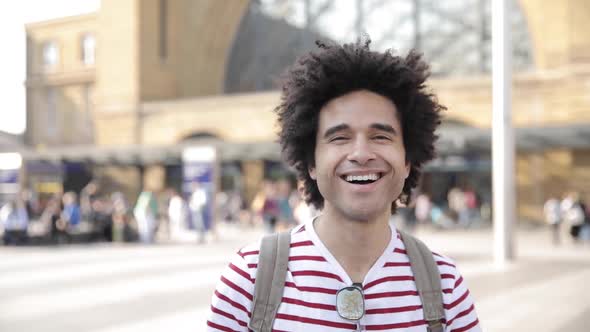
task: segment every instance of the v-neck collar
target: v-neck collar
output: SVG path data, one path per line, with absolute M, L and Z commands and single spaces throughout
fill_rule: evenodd
M 314 225 L 314 221 L 320 216 L 317 216 L 309 219 L 305 226 L 305 230 L 313 243 L 320 252 L 321 254 L 335 270 L 337 274 L 348 287 L 354 283 L 348 274 L 320 239 L 315 230 Z M 384 251 L 366 274 L 362 284 L 365 285 L 371 281 L 371 276 L 377 274 L 377 270 L 383 267 L 387 261 L 388 256 L 392 255 L 396 246 L 396 242 L 399 241 L 395 227 L 391 222 L 388 223 L 391 233 L 390 241 Z

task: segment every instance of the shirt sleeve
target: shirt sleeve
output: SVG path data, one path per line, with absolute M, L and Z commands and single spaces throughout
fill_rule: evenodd
M 467 286 L 466 282 L 458 271 L 455 268 L 455 273 L 454 284 L 450 296 L 446 297 L 444 305 L 447 326 L 446 329 L 447 332 L 462 332 L 466 331 L 473 332 L 481 332 L 481 327 L 477 316 L 473 299 Z
M 222 274 L 214 292 L 208 317 L 206 331 L 248 331 L 248 324 L 250 319 L 251 313 L 254 290 L 254 279 L 251 275 L 250 270 L 246 261 L 238 251 Z

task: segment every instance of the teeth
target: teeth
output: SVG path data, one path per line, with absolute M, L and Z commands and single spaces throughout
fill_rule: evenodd
M 379 175 L 375 173 L 371 174 L 365 175 L 350 175 L 346 176 L 346 180 L 347 182 L 358 181 L 366 181 L 370 180 L 374 181 L 379 179 Z

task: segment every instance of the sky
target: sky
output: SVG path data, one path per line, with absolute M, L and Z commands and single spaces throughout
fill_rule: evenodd
M 24 84 L 26 77 L 26 40 L 24 24 L 28 23 L 93 12 L 98 10 L 100 6 L 100 0 L 20 0 L 11 2 L 10 7 L 6 6 L 0 13 L 0 41 L 2 41 L 2 52 L 0 58 L 0 90 L 2 97 L 0 109 L 0 130 L 12 133 L 22 133 L 25 129 L 26 119 L 25 88 Z

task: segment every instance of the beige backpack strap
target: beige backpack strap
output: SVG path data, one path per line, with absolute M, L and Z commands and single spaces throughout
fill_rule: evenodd
M 428 332 L 443 332 L 442 320 L 445 316 L 443 304 L 441 280 L 439 270 L 431 252 L 425 244 L 416 238 L 400 230 L 401 236 L 406 248 L 407 253 L 409 257 L 412 271 L 415 279 L 416 286 L 422 302 L 424 318 L 428 325 Z
M 269 332 L 272 330 L 273 322 L 282 300 L 287 271 L 290 245 L 290 231 L 268 235 L 263 238 L 260 249 L 255 284 L 252 313 L 248 327 L 256 332 Z

